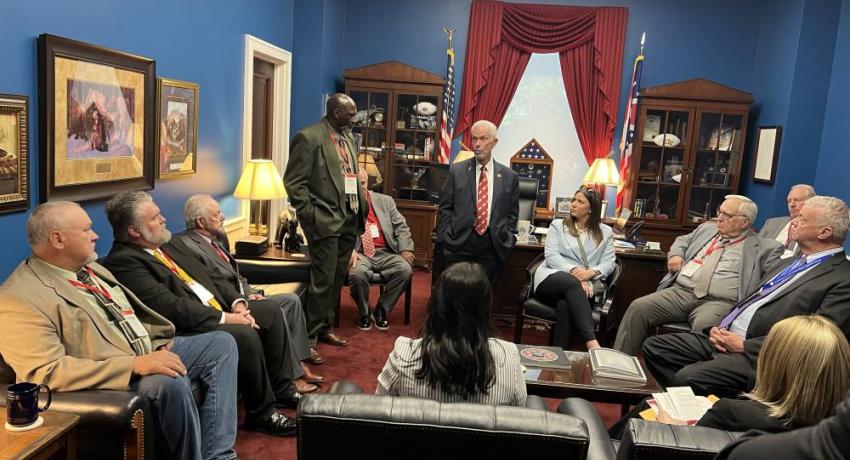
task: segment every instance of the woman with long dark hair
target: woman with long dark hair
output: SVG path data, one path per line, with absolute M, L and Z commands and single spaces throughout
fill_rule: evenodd
M 442 272 L 428 306 L 428 314 L 419 340 L 399 336 L 378 379 L 377 394 L 387 394 L 395 396 L 410 396 L 447 402 L 470 402 L 525 406 L 527 395 L 519 354 L 514 344 L 495 338 L 490 320 L 492 292 L 486 273 L 480 265 L 461 261 Z
M 613 243 L 613 229 L 601 222 L 601 199 L 595 190 L 583 187 L 574 194 L 569 217 L 555 220 L 550 224 L 545 247 L 545 262 L 540 265 L 533 276 L 535 298 L 557 310 L 557 320 L 553 333 L 553 345 L 569 350 L 573 340 L 573 335 L 576 330 L 588 349 L 599 347 L 594 331 L 590 299 L 604 287 L 602 281 L 614 270 L 615 258 Z

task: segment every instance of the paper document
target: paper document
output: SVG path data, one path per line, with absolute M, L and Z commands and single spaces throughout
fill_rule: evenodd
M 658 408 L 662 409 L 674 418 L 690 422 L 699 420 L 711 406 L 712 404 L 707 398 L 699 398 L 695 395 L 690 387 L 668 387 L 666 393 L 653 393 L 653 397 Z
M 614 247 L 617 248 L 629 249 L 633 249 L 635 248 L 634 244 L 619 240 L 614 239 Z

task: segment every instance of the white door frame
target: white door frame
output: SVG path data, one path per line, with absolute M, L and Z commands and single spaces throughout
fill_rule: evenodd
M 246 33 L 245 42 L 243 85 L 242 161 L 243 167 L 251 159 L 252 133 L 254 58 L 259 58 L 274 65 L 272 85 L 274 94 L 271 123 L 272 135 L 272 160 L 282 175 L 288 158 L 290 119 L 291 91 L 292 53 Z M 239 215 L 227 221 L 225 225 L 228 232 L 238 231 L 240 226 L 246 232 L 249 217 L 250 207 L 247 201 L 241 199 Z M 277 217 L 283 208 L 283 200 L 273 200 L 271 203 L 269 236 L 273 237 L 276 231 Z

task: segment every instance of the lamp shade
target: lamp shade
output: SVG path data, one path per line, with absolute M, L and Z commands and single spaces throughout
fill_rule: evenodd
M 595 184 L 618 185 L 620 180 L 618 171 L 615 162 L 610 158 L 596 158 L 583 178 L 583 183 L 588 184 Z
M 283 181 L 274 164 L 271 160 L 252 159 L 246 164 L 236 188 L 233 194 L 236 198 L 252 200 L 268 200 L 284 198 L 287 196 L 283 183 Z

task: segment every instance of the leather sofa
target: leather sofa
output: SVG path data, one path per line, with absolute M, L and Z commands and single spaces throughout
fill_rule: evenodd
M 47 411 L 74 413 L 81 417 L 76 429 L 77 457 L 83 459 L 95 458 L 102 459 L 122 459 L 139 460 L 156 458 L 156 425 L 152 418 L 151 405 L 147 399 L 129 391 L 99 390 L 86 390 L 71 392 L 53 392 L 51 405 Z M 0 356 L 0 406 L 6 406 L 7 387 L 15 382 L 15 373 Z

